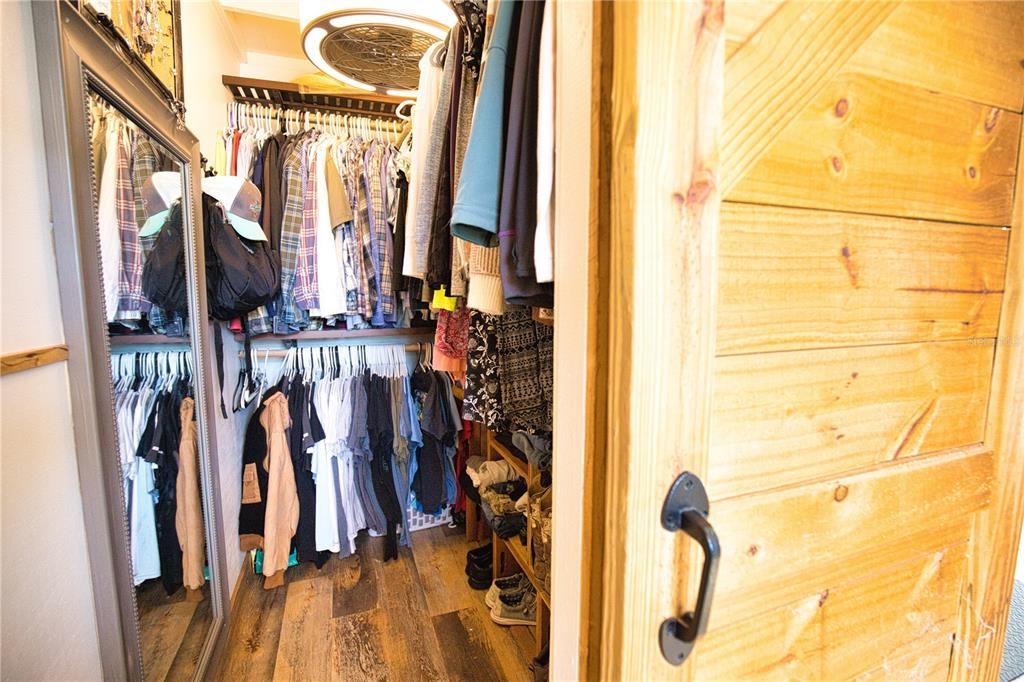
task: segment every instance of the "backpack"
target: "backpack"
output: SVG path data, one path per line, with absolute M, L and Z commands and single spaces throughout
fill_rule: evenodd
M 249 362 L 251 352 L 248 326 L 246 322 L 248 313 L 274 300 L 280 289 L 280 264 L 267 241 L 252 241 L 241 236 L 231 227 L 223 207 L 213 196 L 202 194 L 208 307 L 210 316 L 217 320 L 231 320 L 240 316 L 245 334 L 245 375 L 251 377 L 252 371 Z M 220 393 L 220 409 L 223 417 L 227 417 L 223 396 L 224 372 L 222 329 L 217 328 L 214 335 Z
M 186 268 L 185 263 L 181 203 L 177 202 L 172 207 L 168 216 L 156 237 L 154 245 L 144 264 L 141 283 L 143 292 L 147 300 L 157 307 L 169 312 L 187 315 L 188 309 Z
M 208 306 L 211 316 L 218 320 L 230 320 L 240 316 L 244 318 L 250 312 L 271 302 L 278 294 L 280 287 L 280 266 L 267 241 L 254 241 L 243 238 L 231 227 L 223 207 L 212 196 L 203 193 L 203 208 Z

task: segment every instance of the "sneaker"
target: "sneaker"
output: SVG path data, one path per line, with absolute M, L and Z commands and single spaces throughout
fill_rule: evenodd
M 493 557 L 493 550 L 492 543 L 487 543 L 487 544 L 468 551 L 467 554 L 467 562 L 472 561 L 480 562 L 486 560 L 490 557 Z
M 490 614 L 492 621 L 501 625 L 534 625 L 536 621 L 536 593 L 532 590 L 525 590 L 519 595 L 514 595 L 509 598 L 515 603 L 510 604 L 501 599 L 497 601 Z
M 529 580 L 523 573 L 519 573 L 512 576 L 495 580 L 485 596 L 485 603 L 489 608 L 493 608 L 500 595 L 506 591 L 513 592 L 521 591 L 525 586 L 529 585 Z

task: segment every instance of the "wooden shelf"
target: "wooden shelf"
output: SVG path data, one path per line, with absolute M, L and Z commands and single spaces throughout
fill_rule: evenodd
M 490 442 L 490 447 L 496 454 L 509 463 L 524 480 L 529 484 L 531 480 L 528 462 L 516 457 L 506 446 L 495 439 L 491 437 Z
M 283 335 L 264 334 L 250 337 L 254 343 L 272 342 L 360 339 L 396 339 L 413 338 L 421 341 L 426 337 L 433 338 L 436 330 L 435 325 L 419 327 L 371 329 L 354 330 L 340 329 L 325 329 L 313 331 L 306 331 Z M 239 341 L 244 341 L 244 334 L 235 333 L 234 338 Z
M 517 537 L 508 540 L 504 540 L 497 538 L 503 544 L 520 568 L 530 581 L 537 593 L 539 598 L 550 607 L 550 598 L 539 579 L 537 578 L 528 554 L 528 548 L 522 545 Z
M 346 92 L 322 92 L 310 87 L 292 83 L 222 75 L 222 83 L 237 101 L 261 104 L 269 104 L 287 108 L 312 109 L 357 115 L 396 118 L 395 111 L 402 98 L 365 92 L 356 93 Z

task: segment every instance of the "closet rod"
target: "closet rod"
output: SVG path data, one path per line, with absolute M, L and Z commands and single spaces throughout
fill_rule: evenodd
M 291 349 L 283 349 L 263 350 L 254 348 L 252 353 L 262 359 L 263 357 L 276 358 L 286 357 L 289 353 Z M 421 350 L 424 345 L 431 345 L 433 344 L 415 343 L 404 344 L 404 350 L 407 352 L 417 352 Z M 298 348 L 313 348 L 328 347 L 330 346 L 301 346 Z M 245 357 L 245 351 L 241 349 L 238 353 L 239 357 Z

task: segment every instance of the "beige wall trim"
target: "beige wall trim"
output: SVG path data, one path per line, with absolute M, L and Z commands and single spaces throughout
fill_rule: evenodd
M 588 404 L 580 398 L 593 393 L 587 366 L 593 354 L 589 332 L 592 316 L 593 291 L 590 284 L 593 268 L 591 256 L 591 194 L 586 189 L 592 167 L 591 148 L 592 125 L 582 124 L 592 119 L 593 23 L 594 5 L 563 0 L 555 3 L 555 137 L 556 143 L 554 208 L 556 325 L 554 356 L 553 527 L 552 566 L 552 609 L 550 631 L 552 680 L 581 679 L 581 659 L 585 659 L 585 650 L 581 644 L 590 562 L 584 537 L 592 496 L 588 463 L 593 451 L 587 437 Z
M 0 376 L 3 376 L 44 366 L 50 364 L 66 361 L 68 357 L 68 347 L 63 344 L 59 344 L 36 349 L 5 354 L 0 359 Z

